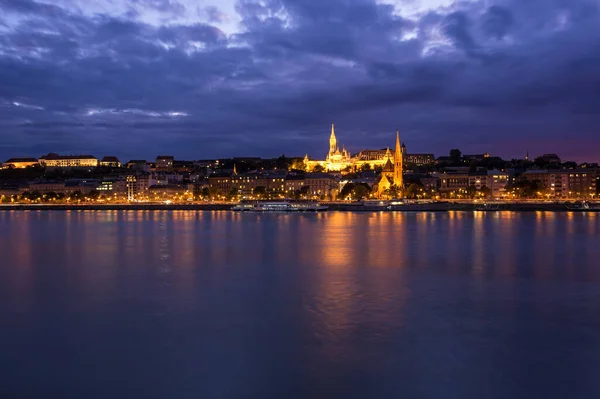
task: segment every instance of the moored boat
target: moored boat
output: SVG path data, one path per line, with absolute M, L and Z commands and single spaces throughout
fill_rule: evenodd
M 474 210 L 477 211 L 483 211 L 487 212 L 494 211 L 498 211 L 501 209 L 500 208 L 499 204 L 495 204 L 485 203 L 483 204 L 479 204 L 475 206 Z
M 420 211 L 431 212 L 448 211 L 449 206 L 449 202 L 439 201 L 416 201 L 412 202 L 401 200 L 392 200 L 386 209 L 393 211 Z
M 231 209 L 234 211 L 245 212 L 316 212 L 328 210 L 328 206 L 312 201 L 297 201 L 286 200 L 282 201 L 242 201 Z
M 596 203 L 592 203 L 585 201 L 581 201 L 583 202 L 567 203 L 565 205 L 567 209 L 568 210 L 572 212 L 600 212 L 600 204 Z
M 386 210 L 389 204 L 389 201 L 383 200 L 378 200 L 367 199 L 360 201 L 360 202 L 363 208 L 362 210 L 376 211 L 381 210 Z

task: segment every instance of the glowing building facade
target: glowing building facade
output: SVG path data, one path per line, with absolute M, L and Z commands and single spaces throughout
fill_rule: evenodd
M 389 149 L 377 150 L 364 150 L 353 156 L 342 145 L 340 150 L 333 123 L 331 127 L 331 132 L 329 140 L 329 150 L 324 160 L 312 160 L 306 155 L 303 161 L 306 171 L 312 171 L 317 167 L 321 168 L 323 172 L 334 172 L 360 170 L 367 165 L 370 169 L 383 168 L 389 160 L 394 165 L 394 158 Z

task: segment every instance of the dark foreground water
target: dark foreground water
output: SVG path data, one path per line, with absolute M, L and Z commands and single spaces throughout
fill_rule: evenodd
M 334 213 L 314 215 L 266 215 L 177 211 L 21 212 L 0 212 L 0 398 L 461 398 L 600 398 L 600 215 L 535 213 L 448 214 Z

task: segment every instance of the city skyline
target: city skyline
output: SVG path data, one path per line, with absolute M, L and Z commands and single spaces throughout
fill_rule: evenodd
M 51 150 L 38 155 L 34 154 L 14 154 L 7 153 L 4 158 L 0 158 L 0 164 L 11 159 L 20 158 L 42 158 L 48 155 L 73 156 L 91 156 L 97 158 L 99 162 L 103 157 L 116 157 L 123 163 L 133 160 L 145 160 L 149 162 L 161 156 L 172 156 L 179 161 L 211 160 L 252 158 L 273 159 L 283 155 L 289 158 L 303 159 L 307 157 L 315 164 L 323 161 L 314 160 L 331 156 L 331 147 L 329 156 L 324 146 L 325 140 L 325 134 L 316 146 L 317 150 L 313 152 L 291 154 L 276 151 L 272 154 L 265 156 L 249 153 L 243 153 L 220 157 L 216 156 L 197 157 L 199 156 L 183 157 L 178 154 L 164 152 L 158 152 L 147 156 L 123 155 L 117 150 L 109 150 L 99 154 L 97 150 L 70 152 Z M 535 160 L 535 158 L 551 154 L 561 155 L 560 151 L 539 152 L 527 150 L 512 157 L 508 157 L 485 150 L 480 152 L 470 151 L 463 151 L 463 147 L 455 146 L 450 148 L 444 153 L 437 153 L 430 151 L 406 151 L 410 154 L 419 154 L 432 155 L 436 158 L 448 156 L 452 150 L 457 149 L 463 154 L 486 154 L 487 156 L 498 157 L 504 160 L 521 159 Z M 386 149 L 393 151 L 396 142 L 378 147 L 373 146 L 357 149 L 344 145 L 349 141 L 344 135 L 344 144 L 338 143 L 347 151 L 348 161 L 352 157 L 360 156 L 363 151 L 375 151 L 380 152 Z M 593 159 L 560 157 L 562 160 L 580 163 L 590 163 L 598 162 L 595 155 Z M 330 127 L 330 134 L 334 133 L 334 123 Z M 401 140 L 402 145 L 408 147 L 405 141 Z M 400 130 L 396 130 L 396 135 L 400 134 Z
M 239 156 L 275 157 L 283 153 L 292 156 L 322 153 L 321 139 L 329 124 L 334 121 L 349 151 L 387 147 L 390 134 L 398 128 L 410 151 L 444 155 L 454 147 L 466 153 L 489 152 L 507 159 L 558 151 L 565 160 L 597 162 L 599 116 L 595 114 L 600 61 L 596 53 L 600 15 L 598 2 L 583 0 L 563 2 L 501 0 L 453 2 L 444 0 L 409 2 L 398 0 L 311 1 L 291 0 L 206 2 L 200 6 L 188 0 L 91 3 L 80 0 L 0 0 L 0 115 L 0 157 L 39 156 L 48 152 L 109 154 L 125 158 L 149 158 L 158 153 L 177 154 L 181 159 L 224 158 Z

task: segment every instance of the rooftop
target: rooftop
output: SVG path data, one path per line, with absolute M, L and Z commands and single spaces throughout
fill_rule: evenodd
M 26 162 L 37 162 L 39 161 L 35 158 L 31 157 L 15 157 L 7 160 L 5 163 L 9 163 Z
M 40 157 L 40 159 L 45 160 L 58 160 L 77 159 L 97 159 L 97 158 L 91 155 L 61 155 L 53 153 L 51 153 Z
M 118 158 L 114 156 L 106 156 L 102 158 L 101 162 L 119 162 Z

